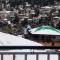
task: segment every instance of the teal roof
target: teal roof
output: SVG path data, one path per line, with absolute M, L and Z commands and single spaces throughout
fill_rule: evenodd
M 36 28 L 35 32 L 41 30 L 46 30 L 44 29 L 50 30 L 50 29 L 60 33 L 60 30 L 56 29 L 57 28 L 50 26 L 52 25 L 44 25 L 40 26 L 36 27 Z

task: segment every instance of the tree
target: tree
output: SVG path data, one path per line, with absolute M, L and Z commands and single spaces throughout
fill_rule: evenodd
M 39 14 L 40 13 L 38 8 L 35 8 L 35 16 L 36 18 Z
M 28 20 L 27 19 L 23 19 L 25 20 L 21 22 L 21 25 L 24 27 L 26 27 L 27 23 L 28 25 Z
M 60 29 L 60 21 L 56 26 L 57 29 Z
M 58 16 L 60 16 L 60 8 L 58 11 Z

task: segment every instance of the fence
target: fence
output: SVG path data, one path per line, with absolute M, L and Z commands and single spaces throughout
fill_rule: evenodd
M 60 47 L 56 47 L 52 46 L 53 47 L 40 46 L 32 46 L 34 47 L 28 46 L 0 46 L 0 60 L 60 60 L 60 52 L 56 51 L 57 50 L 49 51 L 49 52 L 45 49 L 58 49 L 56 50 L 60 49 Z M 18 50 L 20 51 L 17 51 Z M 23 51 L 22 52 L 22 50 L 23 50 Z M 26 52 L 26 50 L 27 50 L 27 51 Z
M 32 52 L 16 52 L 18 51 L 12 52 L 14 51 L 11 52 L 7 51 L 9 52 L 5 51 L 7 52 L 0 52 L 0 60 L 60 60 L 60 52 L 36 52 L 38 51 L 34 52 L 36 51 Z

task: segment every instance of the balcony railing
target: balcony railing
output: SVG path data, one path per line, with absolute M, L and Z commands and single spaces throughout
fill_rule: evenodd
M 39 50 L 35 51 L 34 50 L 29 52 L 27 51 L 28 52 L 24 51 L 26 52 L 21 52 L 22 50 L 17 52 L 17 51 L 10 50 L 12 51 L 8 50 L 1 50 L 0 53 L 0 60 L 60 60 L 60 52 L 46 52 L 48 51 L 44 52 L 42 51 L 41 53 Z M 24 48 L 23 50 L 25 50 Z
M 31 46 L 22 46 L 22 47 L 21 46 L 18 46 L 18 47 L 17 46 L 14 46 L 14 47 L 13 46 L 0 46 L 0 60 L 60 60 L 60 52 L 59 51 L 56 51 L 56 49 L 51 50 L 52 49 L 51 47 L 49 47 L 47 48 L 47 47 L 44 47 L 42 46 L 43 47 L 35 46 L 35 47 L 31 47 Z M 55 47 L 55 48 L 57 48 L 57 50 L 60 49 L 59 47 Z M 50 50 L 47 50 L 47 49 L 51 48 Z M 54 47 L 53 48 L 54 48 Z

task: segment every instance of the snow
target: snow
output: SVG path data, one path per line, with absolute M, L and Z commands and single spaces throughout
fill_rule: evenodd
M 34 28 L 28 31 L 31 32 L 31 33 L 35 31 L 36 31 L 37 28 Z
M 60 35 L 60 33 L 56 31 L 54 31 L 50 29 L 48 31 L 48 29 L 36 31 L 37 32 L 33 31 L 36 29 L 29 31 L 33 34 L 38 34 L 49 35 Z
M 60 18 L 60 17 L 57 16 L 52 18 L 58 18 L 56 19 Z
M 46 9 L 51 9 L 53 7 L 47 6 L 43 6 L 45 7 L 40 7 Z
M 1 11 L 0 13 L 10 13 L 12 11 L 8 11 L 4 10 L 5 11 Z
M 24 38 L 12 35 L 0 32 L 0 46 L 43 46 L 43 45 L 29 40 L 28 39 L 24 39 Z
M 27 49 L 12 49 L 14 50 L 11 49 L 9 50 L 0 50 L 0 52 L 47 52 L 47 50 L 39 50 Z
M 39 45 L 40 46 L 41 45 L 42 47 L 42 45 L 32 41 L 30 41 L 26 39 L 16 36 L 15 36 L 8 34 L 0 32 L 0 46 L 9 46 L 13 45 L 16 46 L 14 45 L 18 46 L 19 45 L 20 46 L 25 45 L 23 46 L 28 45 L 28 46 L 32 45 L 30 46 L 35 45 L 33 46 L 37 45 L 35 46 Z M 23 50 L 25 49 L 18 50 L 14 49 L 15 50 L 0 50 L 0 52 L 47 52 L 47 50 L 37 50 L 27 49 Z M 13 60 L 13 55 L 11 54 L 4 54 L 3 56 L 3 60 Z M 20 55 L 22 54 L 19 54 L 15 55 L 15 60 L 25 60 L 25 55 L 24 54 Z M 31 54 L 27 55 L 27 60 L 34 60 L 32 59 L 36 60 L 36 55 L 34 54 Z M 43 56 L 42 54 L 38 56 L 38 59 L 41 60 L 47 60 L 47 55 L 44 54 Z M 58 55 L 52 55 L 54 54 L 50 55 L 50 60 L 58 60 Z M 0 60 L 1 60 L 1 54 L 0 56 Z
M 51 49 L 45 49 L 41 50 L 35 49 L 11 49 L 9 50 L 0 50 L 0 52 L 57 52 L 55 50 Z

